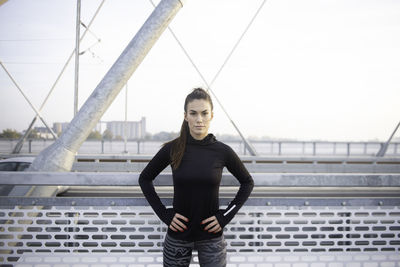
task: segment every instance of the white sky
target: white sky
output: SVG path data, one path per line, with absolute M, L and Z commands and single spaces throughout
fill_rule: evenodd
M 268 0 L 258 16 L 213 86 L 214 91 L 245 136 L 267 136 L 275 138 L 317 139 L 337 141 L 387 139 L 400 119 L 400 0 Z M 75 39 L 76 0 L 10 0 L 0 7 L 0 59 L 36 107 L 40 106 L 74 47 Z M 191 88 L 205 85 L 168 31 L 166 30 L 129 81 L 128 120 L 138 120 L 145 115 L 149 132 L 179 131 L 183 116 L 183 100 Z M 170 25 L 205 77 L 210 82 L 263 0 L 188 0 Z M 79 104 L 82 105 L 149 15 L 153 8 L 148 0 L 107 0 L 91 28 L 92 32 L 102 40 L 91 49 L 95 56 L 88 52 L 81 56 Z M 26 128 L 35 114 L 2 69 L 0 69 L 0 129 L 14 128 L 20 131 Z M 73 60 L 41 113 L 48 123 L 70 121 L 73 115 L 74 65 Z M 211 132 L 235 134 L 235 130 L 215 101 L 215 109 Z M 124 120 L 124 89 L 101 120 Z M 82 22 L 88 24 L 100 0 L 82 0 Z M 96 43 L 96 38 L 89 33 L 81 45 L 81 52 Z

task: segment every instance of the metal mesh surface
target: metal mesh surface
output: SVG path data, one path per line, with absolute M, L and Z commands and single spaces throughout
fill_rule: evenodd
M 225 238 L 228 244 L 228 251 L 240 253 L 288 252 L 324 252 L 328 253 L 358 251 L 363 252 L 400 252 L 400 208 L 395 206 L 357 207 L 315 207 L 311 206 L 295 207 L 259 206 L 244 206 L 225 230 Z M 121 206 L 107 207 L 45 207 L 32 206 L 28 207 L 2 207 L 0 211 L 0 262 L 16 262 L 23 253 L 85 252 L 90 253 L 161 253 L 162 244 L 167 228 L 154 214 L 151 208 L 142 206 L 126 207 Z

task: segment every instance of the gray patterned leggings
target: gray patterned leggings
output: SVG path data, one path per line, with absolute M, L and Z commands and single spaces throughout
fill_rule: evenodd
M 194 249 L 198 251 L 199 263 L 201 267 L 226 267 L 226 243 L 223 236 L 207 240 L 197 241 L 193 242 L 174 239 L 167 234 L 165 238 L 163 252 L 163 267 L 185 267 L 189 266 L 192 256 L 192 250 Z

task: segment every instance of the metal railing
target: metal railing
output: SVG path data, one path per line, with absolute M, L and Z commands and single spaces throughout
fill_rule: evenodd
M 249 140 L 260 156 L 265 155 L 287 155 L 322 156 L 375 156 L 384 144 L 384 142 L 341 142 L 307 141 L 271 141 Z M 125 150 L 124 141 L 111 140 L 91 141 L 89 140 L 84 142 L 79 150 L 80 154 L 122 154 Z M 156 153 L 164 142 L 162 141 L 151 141 L 140 140 L 136 141 L 128 141 L 127 146 L 127 151 L 132 154 L 152 154 Z M 21 149 L 21 153 L 31 153 L 36 154 L 53 143 L 53 140 L 44 140 L 28 140 Z M 0 142 L 0 153 L 11 153 L 18 140 L 1 139 Z M 226 140 L 224 142 L 231 146 L 239 155 L 247 155 L 245 144 L 241 141 L 232 141 Z M 390 156 L 400 156 L 400 142 L 391 142 L 385 155 Z
M 362 157 L 325 157 L 311 156 L 307 157 L 291 156 L 272 156 L 268 157 L 252 156 L 241 156 L 240 158 L 248 170 L 252 173 L 400 173 L 400 158 Z M 72 169 L 74 171 L 89 171 L 112 172 L 116 171 L 141 172 L 146 165 L 151 160 L 152 156 L 148 155 L 137 155 L 133 156 L 123 155 L 78 155 Z M 170 172 L 170 168 L 166 169 Z
M 323 156 L 242 156 L 240 158 L 248 170 L 253 173 L 400 173 L 400 157 L 343 157 L 337 156 L 333 157 Z M 72 171 L 85 172 L 141 172 L 153 156 L 151 155 L 136 155 L 120 154 L 116 155 L 104 154 L 93 154 L 83 155 L 81 154 L 76 156 L 75 162 L 72 167 Z M 11 158 L 17 156 L 14 154 L 0 154 L 0 158 Z M 32 157 L 33 156 L 25 153 L 20 156 Z M 172 172 L 168 167 L 167 171 Z
M 400 174 L 260 174 L 252 174 L 256 185 L 252 195 L 231 223 L 226 226 L 224 234 L 228 244 L 228 252 L 249 255 L 286 252 L 293 253 L 348 253 L 352 252 L 395 253 L 400 252 Z M 81 194 L 68 196 L 66 192 L 56 197 L 0 197 L 0 260 L 7 264 L 15 263 L 24 253 L 51 253 L 55 255 L 59 253 L 130 253 L 131 257 L 143 253 L 160 255 L 166 228 L 154 214 L 143 197 L 138 186 L 138 173 L 96 173 L 0 172 L 0 184 L 5 186 L 24 185 L 48 186 L 60 185 L 69 186 L 71 191 L 75 188 L 80 188 Z M 165 205 L 169 206 L 172 202 L 171 174 L 163 173 L 153 182 Z M 230 174 L 224 174 L 220 192 L 221 206 L 226 205 L 236 192 L 238 183 Z

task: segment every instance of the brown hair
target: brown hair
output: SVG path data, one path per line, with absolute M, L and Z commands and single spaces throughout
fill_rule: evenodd
M 189 133 L 189 129 L 187 121 L 184 119 L 181 128 L 179 137 L 165 144 L 172 143 L 171 154 L 171 167 L 175 170 L 179 167 L 185 151 L 186 146 L 187 136 Z M 209 102 L 212 110 L 213 110 L 213 104 L 210 96 L 204 89 L 200 88 L 195 88 L 191 93 L 187 95 L 184 105 L 184 111 L 187 112 L 187 107 L 188 103 L 196 99 L 203 99 Z

